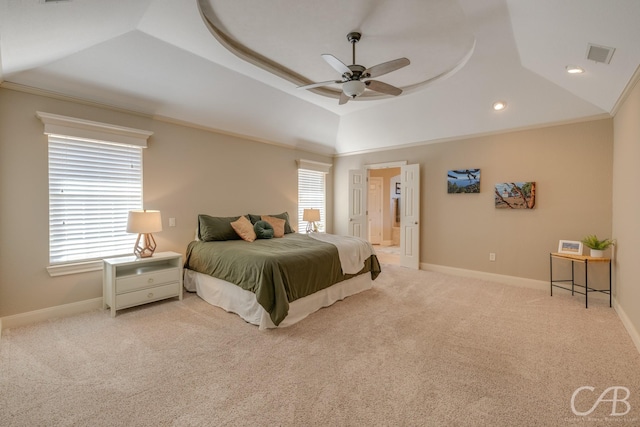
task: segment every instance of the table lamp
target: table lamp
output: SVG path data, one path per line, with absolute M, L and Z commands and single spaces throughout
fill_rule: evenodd
M 126 231 L 130 233 L 139 233 L 134 248 L 134 253 L 137 258 L 144 258 L 152 256 L 156 248 L 156 243 L 153 237 L 152 233 L 162 231 L 162 221 L 160 211 L 154 210 L 134 210 L 129 211 Z M 140 241 L 144 234 L 144 243 Z
M 306 230 L 307 233 L 318 232 L 318 227 L 316 222 L 320 220 L 320 209 L 304 209 L 303 214 L 303 220 L 308 222 Z

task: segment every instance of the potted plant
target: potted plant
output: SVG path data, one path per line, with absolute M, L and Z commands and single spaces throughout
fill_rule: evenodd
M 591 249 L 590 254 L 593 257 L 603 257 L 603 251 L 616 243 L 613 239 L 608 238 L 600 240 L 596 235 L 588 235 L 580 241 L 587 247 Z

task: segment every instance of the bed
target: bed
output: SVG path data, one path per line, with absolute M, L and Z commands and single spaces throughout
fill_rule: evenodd
M 381 271 L 379 262 L 370 243 L 360 238 L 317 233 L 305 234 L 295 233 L 288 223 L 288 217 L 286 213 L 275 215 L 248 215 L 237 217 L 211 217 L 200 214 L 197 236 L 187 247 L 184 270 L 184 286 L 187 291 L 195 292 L 204 300 L 213 305 L 237 314 L 246 321 L 263 329 L 288 326 L 297 322 L 314 312 L 349 296 L 371 288 L 375 279 Z M 276 238 L 260 238 L 256 233 L 247 235 L 249 228 L 255 230 L 266 225 L 267 232 L 273 223 Z M 242 222 L 244 230 L 235 226 Z

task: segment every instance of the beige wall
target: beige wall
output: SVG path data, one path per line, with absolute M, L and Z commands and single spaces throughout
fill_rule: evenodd
M 348 170 L 362 168 L 366 164 L 401 161 L 421 164 L 421 228 L 420 261 L 425 263 L 546 281 L 549 277 L 549 252 L 556 251 L 559 239 L 580 240 L 584 235 L 594 233 L 602 237 L 611 236 L 612 210 L 612 175 L 613 119 L 595 121 L 543 128 L 372 153 L 338 157 L 334 163 L 335 200 L 334 229 L 336 233 L 348 234 Z M 494 208 L 493 189 L 495 183 L 515 181 L 533 181 L 537 183 L 536 207 L 532 210 L 498 210 Z M 447 194 L 447 170 L 461 168 L 481 168 L 481 194 Z M 489 262 L 489 252 L 497 253 L 497 262 Z
M 328 231 L 347 234 L 347 171 L 370 164 L 407 160 L 421 165 L 421 262 L 548 281 L 548 252 L 556 250 L 558 239 L 578 240 L 588 232 L 612 237 L 613 119 L 587 122 L 337 158 L 328 180 Z M 144 155 L 144 207 L 162 210 L 165 230 L 155 236 L 160 250 L 172 250 L 183 253 L 193 235 L 197 214 L 232 215 L 243 213 L 289 211 L 295 223 L 297 187 L 296 158 L 332 163 L 327 157 L 167 123 L 140 116 L 0 88 L 0 317 L 102 296 L 100 272 L 51 278 L 47 273 L 48 247 L 47 147 L 42 124 L 35 116 L 36 110 L 154 131 Z M 617 271 L 619 296 L 629 296 L 620 301 L 638 328 L 638 288 L 634 283 L 634 261 L 622 268 L 622 247 L 638 241 L 632 232 L 626 240 L 620 233 L 632 230 L 637 233 L 637 209 L 628 209 L 633 200 L 619 199 L 630 190 L 617 191 L 633 182 L 632 167 L 616 168 L 616 215 L 614 236 L 619 240 Z M 616 118 L 616 165 L 638 159 L 638 115 L 640 99 L 637 88 Z M 513 180 L 533 180 L 537 182 L 537 207 L 532 211 L 506 211 L 493 208 L 493 184 Z M 451 168 L 481 168 L 481 194 L 446 194 L 446 171 Z M 176 228 L 166 226 L 169 216 L 177 219 Z M 488 252 L 497 252 L 497 262 L 488 262 Z M 625 255 L 636 255 L 632 248 Z
M 100 271 L 53 278 L 48 275 L 48 200 L 47 143 L 42 124 L 35 116 L 36 110 L 147 130 L 154 132 L 143 155 L 145 208 L 162 210 L 164 230 L 155 235 L 159 251 L 170 250 L 183 253 L 194 233 L 199 213 L 227 216 L 249 213 L 276 213 L 288 210 L 295 228 L 297 205 L 297 157 L 331 164 L 332 158 L 172 124 L 140 116 L 0 88 L 0 317 L 100 297 L 102 293 Z M 329 222 L 328 227 L 331 231 L 332 183 L 330 174 L 327 181 Z M 168 217 L 176 217 L 177 227 L 168 228 Z
M 615 280 L 614 294 L 619 305 L 618 310 L 622 316 L 626 316 L 635 330 L 636 347 L 640 350 L 640 304 L 640 201 L 638 197 L 638 174 L 637 170 L 640 157 L 640 84 L 636 84 L 630 94 L 616 115 L 614 121 L 614 161 L 613 184 L 613 234 L 617 241 L 615 266 L 614 264 Z

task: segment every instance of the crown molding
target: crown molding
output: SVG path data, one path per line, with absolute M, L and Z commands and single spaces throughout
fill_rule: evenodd
M 157 115 L 135 110 L 127 109 L 82 98 L 66 95 L 56 92 L 5 81 L 0 84 L 0 88 L 49 98 L 97 108 L 105 109 L 125 114 L 137 116 L 162 122 L 232 137 L 298 151 L 318 155 L 330 157 L 334 157 L 336 153 L 332 147 L 328 147 L 327 150 L 314 150 L 309 148 L 291 145 L 280 142 L 239 133 L 232 132 L 212 127 L 202 125 L 161 115 Z
M 640 66 L 638 66 L 635 71 L 631 78 L 627 84 L 611 110 L 611 115 L 615 116 L 620 108 L 624 103 L 640 79 Z

